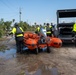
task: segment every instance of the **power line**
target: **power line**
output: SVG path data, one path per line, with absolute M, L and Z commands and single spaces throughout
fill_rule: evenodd
M 3 0 L 0 0 L 0 2 L 2 2 L 7 8 L 11 9 L 11 7 L 6 4 Z M 22 12 L 21 11 L 21 7 L 19 10 L 19 17 L 20 19 L 19 19 L 21 23 L 21 17 Z M 1 13 L 4 14 L 10 14 L 8 13 L 4 12 L 6 13 Z M 12 15 L 11 17 L 13 17 Z M 8 3 L 9 3 L 9 2 L 8 1 Z M 12 11 L 12 13 L 13 13 L 13 12 Z M 18 16 L 18 13 L 17 14 Z
M 18 16 L 18 13 L 17 13 L 13 15 L 8 17 L 9 18 L 13 17 Z M 6 19 L 8 18 L 3 18 Z
M 17 12 L 0 12 L 0 14 L 8 14 L 15 13 L 19 13 Z
M 13 9 L 9 7 L 11 6 L 9 6 L 2 0 L 0 0 L 0 2 L 1 2 L 10 9 Z
M 19 5 L 19 1 L 17 0 L 15 0 L 17 6 L 20 7 L 22 6 Z
M 21 17 L 22 11 L 21 13 L 21 8 L 19 8 L 19 13 L 20 23 L 21 21 Z

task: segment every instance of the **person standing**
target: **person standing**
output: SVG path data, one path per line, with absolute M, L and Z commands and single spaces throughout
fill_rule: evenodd
M 52 37 L 53 35 L 52 26 L 48 25 L 50 24 L 48 23 L 47 22 L 46 31 L 47 36 Z
M 10 34 L 14 34 L 15 36 L 16 45 L 17 49 L 17 53 L 22 53 L 23 41 L 23 36 L 24 32 L 22 28 L 20 27 L 19 27 L 18 23 L 15 23 L 13 28 Z
M 76 33 L 76 23 L 74 23 L 72 31 L 72 37 L 75 37 Z
M 36 25 L 36 28 L 35 33 L 39 35 L 40 35 L 40 26 L 38 25 Z

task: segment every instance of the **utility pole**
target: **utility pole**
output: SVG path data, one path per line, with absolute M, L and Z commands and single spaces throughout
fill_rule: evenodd
M 21 7 L 19 10 L 19 17 L 21 23 L 21 16 L 22 12 L 21 11 Z

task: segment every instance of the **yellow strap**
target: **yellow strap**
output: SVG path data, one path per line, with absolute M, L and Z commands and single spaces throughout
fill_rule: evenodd
M 18 37 L 23 36 L 23 34 L 17 34 L 19 35 L 15 35 Z
M 51 31 L 47 31 L 49 32 L 45 32 L 47 33 L 51 33 Z

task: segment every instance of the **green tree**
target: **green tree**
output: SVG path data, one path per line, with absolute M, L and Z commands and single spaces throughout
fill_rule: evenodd
M 8 21 L 4 22 L 4 24 L 5 30 L 9 31 L 10 30 L 12 21 Z

